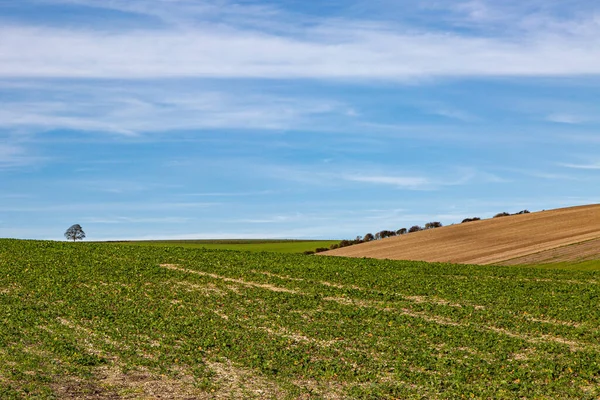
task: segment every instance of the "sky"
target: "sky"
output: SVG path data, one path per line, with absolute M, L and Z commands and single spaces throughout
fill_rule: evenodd
M 0 237 L 61 240 L 66 229 L 78 222 L 91 240 L 238 238 L 288 238 L 343 239 L 435 221 L 448 225 L 469 217 L 488 218 L 499 212 L 533 211 L 600 202 L 600 4 L 594 0 L 331 0 L 326 2 L 313 0 L 0 0 Z

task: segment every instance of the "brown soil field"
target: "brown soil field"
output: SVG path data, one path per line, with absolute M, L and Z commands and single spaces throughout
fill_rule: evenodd
M 600 238 L 579 243 L 563 246 L 533 254 L 504 261 L 502 261 L 502 265 L 515 265 L 532 264 L 553 263 L 565 261 L 569 261 L 580 262 L 600 259 Z
M 588 259 L 600 259 L 600 204 L 551 210 L 519 215 L 515 215 L 459 224 L 417 232 L 329 251 L 320 254 L 330 256 L 361 257 L 404 260 L 419 260 L 431 262 L 446 262 L 472 264 L 519 264 L 544 262 L 571 261 L 579 260 L 584 256 Z

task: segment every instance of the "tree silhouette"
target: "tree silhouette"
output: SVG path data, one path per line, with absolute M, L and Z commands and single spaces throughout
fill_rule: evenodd
M 85 233 L 82 228 L 79 224 L 75 224 L 68 228 L 64 234 L 65 238 L 69 240 L 73 240 L 74 242 L 77 240 L 82 240 L 86 237 Z
M 423 228 L 417 225 L 413 226 L 407 231 L 410 233 L 411 233 L 423 230 Z

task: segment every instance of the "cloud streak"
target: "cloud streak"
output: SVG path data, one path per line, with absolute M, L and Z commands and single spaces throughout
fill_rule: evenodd
M 403 27 L 380 21 L 324 18 L 303 27 L 302 15 L 297 17 L 301 20 L 284 32 L 249 26 L 239 20 L 220 22 L 208 17 L 191 26 L 171 26 L 166 29 L 104 30 L 65 28 L 19 24 L 4 24 L 0 29 L 0 77 L 13 78 L 103 78 L 126 79 L 189 77 L 203 78 L 326 79 L 393 80 L 401 81 L 437 77 L 495 76 L 562 76 L 600 74 L 600 24 L 592 18 L 574 21 L 567 25 L 579 27 L 573 29 L 547 24 L 527 32 L 518 39 L 469 34 L 449 31 L 441 32 Z M 169 3 L 173 8 L 181 5 Z M 261 18 L 257 13 L 252 18 Z
M 337 100 L 306 96 L 296 98 L 269 92 L 263 88 L 260 94 L 249 88 L 228 87 L 217 89 L 208 84 L 190 82 L 186 85 L 165 81 L 156 83 L 151 86 L 134 82 L 127 84 L 111 82 L 83 82 L 67 84 L 40 82 L 36 85 L 32 83 L 19 87 L 0 80 L 0 89 L 4 88 L 11 95 L 0 99 L 0 128 L 9 129 L 21 128 L 46 131 L 60 129 L 111 133 L 115 135 L 135 137 L 142 133 L 178 130 L 231 128 L 249 130 L 255 129 L 278 130 L 294 128 L 313 129 L 315 124 L 310 121 L 323 116 L 328 116 L 328 120 L 353 118 L 346 115 L 348 106 Z
M 5 144 L 0 143 L 0 169 L 7 169 L 11 168 L 27 166 L 41 161 L 41 158 L 30 155 L 27 149 L 22 146 L 9 143 Z
M 566 124 L 570 124 L 575 125 L 585 123 L 586 119 L 580 116 L 564 113 L 554 113 L 547 116 L 546 119 L 547 121 L 552 122 Z
M 457 177 L 439 176 L 432 177 L 420 176 L 402 176 L 381 174 L 373 175 L 365 175 L 361 174 L 349 175 L 342 175 L 341 178 L 347 181 L 378 185 L 390 186 L 401 189 L 414 190 L 437 190 L 444 187 L 451 186 L 457 186 L 478 183 L 508 183 L 506 179 L 484 171 L 477 170 L 473 168 L 453 167 L 459 175 Z
M 388 185 L 400 188 L 413 189 L 422 189 L 431 187 L 433 183 L 428 178 L 403 176 L 344 176 L 344 179 L 348 181 L 376 184 Z
M 192 218 L 178 217 L 143 218 L 123 217 L 109 217 L 105 218 L 99 217 L 89 217 L 81 219 L 83 223 L 104 224 L 153 224 L 157 223 L 174 224 L 186 223 L 192 220 Z
M 585 170 L 600 170 L 600 162 L 595 162 L 597 163 L 577 164 L 567 163 L 563 163 L 559 164 L 559 165 L 567 168 Z

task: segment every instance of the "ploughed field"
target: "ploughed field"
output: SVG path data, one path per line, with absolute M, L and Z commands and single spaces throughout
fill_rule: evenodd
M 433 262 L 447 262 L 473 264 L 520 264 L 573 261 L 600 260 L 600 205 L 587 205 L 476 221 L 427 230 L 347 247 L 322 253 L 326 255 L 352 257 L 362 257 L 403 260 L 419 260 Z M 577 244 L 581 246 L 565 248 Z
M 582 263 L 588 261 L 600 261 L 600 239 L 594 239 L 583 242 L 562 246 L 539 252 L 508 260 L 502 262 L 503 265 L 542 264 L 563 262 L 569 260 L 573 262 Z
M 114 244 L 0 240 L 0 399 L 38 398 L 77 399 L 159 398 L 180 399 L 246 398 L 417 399 L 498 398 L 597 399 L 600 395 L 600 272 L 593 272 L 445 264 L 151 246 L 126 246 Z

